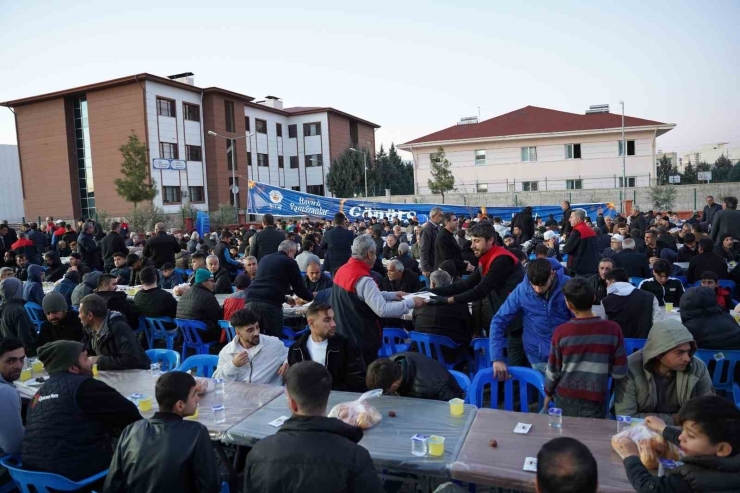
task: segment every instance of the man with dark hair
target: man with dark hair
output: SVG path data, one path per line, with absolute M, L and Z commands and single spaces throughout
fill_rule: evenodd
M 653 278 L 644 280 L 639 284 L 638 288 L 651 293 L 658 299 L 659 306 L 663 306 L 667 303 L 671 303 L 678 307 L 684 291 L 683 285 L 681 281 L 670 276 L 672 269 L 671 265 L 667 260 L 661 259 L 654 263 L 653 268 Z
M 598 489 L 598 471 L 597 462 L 588 448 L 576 439 L 568 437 L 560 437 L 552 440 L 543 445 L 537 456 L 537 469 L 535 485 L 535 493 L 596 493 Z
M 155 225 L 156 234 L 147 241 L 143 251 L 143 257 L 150 259 L 153 265 L 159 270 L 165 262 L 175 264 L 175 254 L 181 252 L 180 244 L 174 236 L 167 234 L 165 224 L 160 222 Z
M 366 380 L 366 385 L 369 390 L 382 389 L 385 394 L 424 399 L 447 401 L 453 398 L 462 398 L 464 393 L 446 367 L 437 361 L 417 352 L 401 352 L 393 355 L 388 358 L 379 358 L 368 366 Z
M 94 272 L 94 270 L 82 263 L 82 258 L 79 252 L 73 251 L 69 256 L 69 270 L 73 269 L 79 271 L 80 277 L 84 279 L 84 276 L 89 273 Z M 20 259 L 19 264 L 20 266 Z
M 91 222 L 86 222 L 82 225 L 82 229 L 77 239 L 77 246 L 82 258 L 81 261 L 83 265 L 85 265 L 92 270 L 99 270 L 103 268 L 100 249 L 94 238 L 94 224 Z
M 316 296 L 318 292 L 332 287 L 333 283 L 332 279 L 321 271 L 321 265 L 317 262 L 310 262 L 306 268 L 306 274 L 304 280 L 304 284 L 307 290 Z
M 711 226 L 710 236 L 712 240 L 716 245 L 720 245 L 723 238 L 728 235 L 740 240 L 740 211 L 736 210 L 738 201 L 736 197 L 732 196 L 728 196 L 723 199 L 723 210 L 717 212 L 714 216 L 711 222 Z
M 202 321 L 206 326 L 208 330 L 199 334 L 204 342 L 219 341 L 222 331 L 218 323 L 222 318 L 223 311 L 213 292 L 215 282 L 212 273 L 206 269 L 200 268 L 194 272 L 194 284 L 178 299 L 176 314 L 177 318 Z
M 6 338 L 0 340 L 0 456 L 7 455 L 16 455 L 20 453 L 24 435 L 24 427 L 21 415 L 21 398 L 13 382 L 20 378 L 26 356 L 23 342 L 18 339 Z M 4 476 L 0 473 L 0 485 Z
M 365 391 L 365 367 L 360 350 L 345 336 L 341 334 L 336 334 L 336 325 L 334 321 L 334 313 L 329 303 L 313 302 L 308 308 L 305 314 L 310 331 L 302 335 L 292 344 L 288 353 L 288 363 L 292 366 L 303 361 L 314 361 L 325 366 L 332 377 L 332 390 L 360 392 Z
M 312 262 L 320 263 L 319 257 L 312 252 L 315 246 L 315 242 L 309 238 L 305 238 L 301 244 L 302 252 L 295 257 L 296 262 L 301 272 L 306 272 L 308 264 Z
M 507 327 L 519 316 L 523 316 L 523 331 L 522 340 L 526 356 L 532 367 L 544 373 L 547 365 L 550 343 L 555 328 L 571 319 L 571 315 L 566 305 L 562 289 L 570 277 L 564 275 L 562 269 L 553 270 L 550 259 L 537 259 L 527 264 L 527 278 L 515 288 L 493 318 L 490 327 L 490 346 L 495 376 L 502 381 L 507 378 L 507 366 L 503 359 L 503 350 L 505 346 Z
M 434 270 L 435 262 L 435 252 L 436 238 L 438 234 L 443 215 L 442 209 L 438 207 L 434 207 L 430 211 L 427 222 L 423 225 L 419 239 L 420 251 L 420 263 L 422 274 L 428 277 L 430 273 Z
M 657 299 L 652 293 L 635 288 L 629 281 L 629 277 L 625 269 L 617 268 L 606 274 L 607 294 L 601 301 L 607 318 L 618 323 L 622 330 L 624 337 L 629 338 L 646 338 L 654 323 L 663 319 L 663 312 L 660 308 Z
M 711 271 L 717 274 L 719 279 L 728 279 L 728 268 L 726 260 L 714 252 L 714 244 L 710 238 L 704 238 L 699 241 L 698 251 L 699 249 L 699 254 L 695 256 L 690 260 L 688 269 L 686 275 L 688 283 L 691 284 L 699 280 L 700 275 L 704 272 Z
M 560 231 L 563 236 L 568 236 L 572 229 L 572 225 L 570 220 L 572 213 L 570 202 L 564 199 L 561 203 L 561 208 L 563 211 L 563 216 L 560 225 Z
M 684 242 L 682 248 L 679 249 L 677 254 L 676 261 L 681 263 L 686 262 L 690 262 L 691 259 L 698 254 L 696 238 L 693 233 L 686 233 L 683 238 Z
M 470 263 L 463 260 L 461 254 L 461 250 L 456 239 L 456 234 L 458 223 L 457 219 L 454 213 L 447 212 L 442 215 L 442 223 L 435 240 L 434 255 L 434 266 L 433 270 L 437 270 L 442 262 L 450 260 L 454 262 L 457 274 L 470 273 L 475 269 Z
M 340 212 L 335 214 L 332 228 L 326 231 L 324 235 L 320 246 L 325 252 L 323 270 L 329 272 L 333 273 L 350 259 L 352 243 L 354 239 L 354 234 L 345 228 L 346 216 Z
M 601 259 L 598 265 L 598 274 L 590 277 L 589 282 L 594 291 L 595 297 L 594 304 L 598 305 L 607 294 L 607 290 L 606 275 L 615 268 L 615 262 L 610 258 L 606 257 Z
M 98 281 L 98 286 L 96 292 L 100 297 L 104 299 L 109 310 L 113 312 L 117 312 L 125 317 L 128 325 L 133 328 L 138 327 L 139 321 L 138 319 L 139 315 L 132 303 L 128 302 L 128 296 L 126 292 L 117 290 L 117 278 L 110 274 L 102 274 Z
M 600 257 L 597 246 L 597 236 L 593 229 L 586 224 L 586 212 L 582 209 L 575 209 L 570 216 L 570 222 L 572 229 L 562 250 L 564 254 L 568 254 L 568 268 L 572 270 L 578 276 L 589 277 L 594 274 L 598 273 L 598 264 Z
M 26 430 L 22 448 L 23 469 L 36 470 L 61 475 L 73 481 L 79 481 L 109 468 L 113 452 L 111 441 L 122 429 L 141 418 L 135 405 L 117 391 L 100 380 L 93 378 L 94 358 L 89 358 L 82 343 L 71 341 L 54 341 L 39 348 L 39 358 L 50 377 L 37 392 L 29 405 L 26 420 Z M 92 489 L 100 490 L 102 481 Z M 99 306 L 104 307 L 104 303 L 100 300 Z
M 60 340 L 81 341 L 83 338 L 83 332 L 81 324 L 76 312 L 70 310 L 63 295 L 57 292 L 53 292 L 45 295 L 42 306 L 46 319 L 42 322 L 36 342 L 38 347 L 50 342 Z
M 190 285 L 194 284 L 194 280 L 195 272 L 199 269 L 206 269 L 206 263 L 207 255 L 201 252 L 196 252 L 191 255 L 191 262 L 192 272 L 187 281 Z
M 232 238 L 232 233 L 224 229 L 219 240 L 215 245 L 213 254 L 218 257 L 219 263 L 230 275 L 235 275 L 238 269 L 242 268 L 242 263 L 231 256 L 230 249 L 230 245 Z
M 722 205 L 716 203 L 713 196 L 710 195 L 706 197 L 706 204 L 703 209 L 701 218 L 700 223 L 708 226 L 713 224 L 713 220 L 715 216 L 718 212 L 722 210 Z
M 120 235 L 120 223 L 117 221 L 112 221 L 110 225 L 110 229 L 107 235 L 100 241 L 99 245 L 101 250 L 103 261 L 104 270 L 106 273 L 110 272 L 114 267 L 114 254 L 118 253 L 124 255 L 124 256 L 128 254 L 128 249 L 126 246 L 124 238 Z
M 44 259 L 47 269 L 44 278 L 48 282 L 56 282 L 63 278 L 69 267 L 68 265 L 62 264 L 59 255 L 56 251 L 49 251 L 44 254 Z
M 179 273 L 175 271 L 175 265 L 168 263 L 164 263 L 162 269 L 157 273 L 155 269 L 155 274 L 159 274 L 159 279 L 157 283 L 158 286 L 163 289 L 172 289 L 176 286 L 183 283 L 184 281 Z M 144 283 L 142 279 L 142 284 Z
M 173 318 L 176 316 L 177 304 L 177 300 L 168 292 L 158 287 L 157 280 L 157 270 L 152 266 L 148 266 L 141 270 L 140 275 L 140 279 L 143 286 L 136 294 L 134 298 L 134 309 L 140 316 L 157 318 L 162 317 L 168 317 Z
M 717 302 L 717 296 L 714 291 L 708 287 L 693 287 L 688 289 L 681 299 L 680 308 L 681 321 L 691 333 L 698 347 L 705 349 L 728 350 L 740 350 L 740 327 L 731 314 L 721 308 Z
M 260 333 L 259 316 L 249 308 L 245 308 L 234 313 L 229 322 L 236 332 L 236 337 L 226 345 L 219 353 L 218 365 L 213 377 L 236 381 L 274 385 L 281 385 L 281 378 L 287 367 L 287 361 L 288 349 L 279 338 Z
M 715 294 L 717 304 L 718 304 L 723 311 L 729 311 L 736 307 L 735 301 L 734 301 L 730 290 L 719 285 L 719 279 L 716 273 L 709 271 L 702 273 L 700 281 L 702 287 L 706 287 L 712 290 Z
M 10 338 L 19 339 L 24 343 L 28 356 L 36 356 L 36 331 L 31 322 L 24 308 L 25 303 L 22 296 L 22 282 L 15 278 L 9 277 L 0 282 L 0 297 L 2 300 L 2 310 L 0 310 L 0 338 Z
M 198 422 L 183 420 L 196 412 L 199 400 L 195 379 L 189 373 L 175 371 L 162 374 L 157 380 L 155 394 L 159 409 L 152 418 L 139 421 L 125 428 L 118 442 L 105 482 L 104 492 L 109 493 L 145 493 L 152 492 L 217 493 L 220 489 L 220 479 L 215 456 L 207 427 Z
M 93 363 L 97 363 L 99 370 L 149 369 L 150 360 L 139 343 L 134 333 L 125 320 L 124 316 L 117 312 L 109 311 L 105 300 L 97 294 L 90 294 L 83 298 L 79 307 L 79 317 L 85 332 L 82 342 L 87 353 L 94 355 L 89 358 Z
M 259 262 L 264 256 L 271 254 L 276 253 L 280 244 L 286 239 L 285 233 L 281 230 L 276 228 L 273 215 L 268 213 L 262 216 L 263 229 L 255 235 L 253 243 L 250 249 L 250 255 L 256 257 Z
M 305 361 L 291 366 L 285 374 L 285 391 L 289 408 L 292 415 L 280 428 L 275 435 L 260 440 L 248 454 L 244 472 L 244 490 L 253 493 L 270 493 L 278 491 L 285 493 L 321 492 L 326 493 L 382 493 L 383 488 L 367 449 L 358 445 L 364 434 L 359 427 L 348 425 L 338 419 L 326 418 L 326 409 L 332 385 L 331 376 L 325 367 L 313 361 Z M 317 467 L 316 458 L 321 456 L 321 466 Z

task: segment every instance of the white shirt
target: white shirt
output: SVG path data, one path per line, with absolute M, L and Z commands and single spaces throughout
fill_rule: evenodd
M 307 342 L 307 349 L 313 361 L 318 363 L 322 365 L 326 365 L 326 355 L 328 347 L 328 339 L 321 342 L 315 342 L 310 335 Z

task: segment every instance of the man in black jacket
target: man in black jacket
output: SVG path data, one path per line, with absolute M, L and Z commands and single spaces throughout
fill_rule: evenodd
M 36 331 L 24 309 L 25 302 L 22 296 L 22 290 L 23 286 L 20 280 L 13 277 L 9 277 L 0 282 L 0 296 L 3 302 L 0 312 L 0 337 L 8 339 L 20 339 L 24 344 L 27 356 L 36 356 Z
M 406 243 L 399 244 L 397 261 L 398 259 L 403 265 L 405 270 L 412 271 L 417 275 L 421 274 L 417 260 L 410 256 L 410 246 Z
M 353 233 L 345 228 L 346 216 L 340 212 L 335 214 L 333 222 L 334 226 L 325 233 L 320 246 L 325 252 L 323 270 L 333 274 L 336 270 L 347 262 L 351 256 L 351 248 L 354 237 Z
M 681 321 L 693 336 L 697 346 L 703 349 L 736 350 L 740 349 L 740 327 L 732 315 L 721 308 L 717 302 L 715 291 L 706 287 L 694 287 L 687 290 L 681 299 L 680 308 Z
M 435 255 L 436 239 L 440 228 L 439 223 L 441 222 L 443 215 L 441 208 L 435 207 L 430 210 L 428 221 L 424 225 L 419 236 L 420 259 L 420 263 L 422 274 L 427 277 L 435 268 Z
M 125 241 L 120 234 L 120 223 L 117 221 L 111 221 L 110 230 L 106 236 L 101 240 L 99 245 L 101 250 L 103 261 L 104 271 L 107 273 L 111 271 L 114 267 L 114 261 L 113 256 L 117 253 L 128 255 L 129 250 L 126 246 Z
M 285 393 L 292 416 L 279 429 L 275 435 L 260 440 L 248 454 L 244 471 L 244 490 L 253 493 L 298 493 L 311 492 L 334 493 L 380 493 L 384 491 L 367 449 L 357 445 L 364 435 L 361 428 L 348 425 L 338 419 L 325 417 L 332 382 L 329 372 L 321 365 L 312 361 L 306 361 L 290 366 L 285 375 Z M 321 464 L 317 465 L 317 457 L 321 457 Z
M 126 258 L 126 265 L 131 269 L 130 273 L 129 286 L 136 286 L 141 284 L 140 273 L 142 269 L 149 266 L 153 266 L 152 261 L 148 258 L 143 258 L 139 257 L 136 253 L 130 253 Z
M 233 292 L 230 276 L 228 270 L 221 266 L 218 256 L 214 255 L 209 255 L 206 259 L 206 267 L 213 275 L 215 284 L 213 294 L 232 294 Z
M 445 261 L 450 260 L 454 261 L 456 270 L 458 274 L 469 273 L 473 271 L 474 267 L 469 263 L 462 259 L 461 252 L 456 236 L 457 224 L 457 219 L 454 213 L 443 213 L 442 225 L 439 229 L 435 242 L 434 259 L 434 270 L 438 269 L 440 264 Z
M 334 320 L 334 313 L 329 303 L 320 303 L 314 302 L 307 309 L 306 316 L 310 332 L 302 335 L 291 346 L 288 355 L 288 362 L 291 366 L 304 361 L 314 361 L 325 366 L 331 375 L 332 379 L 332 390 L 359 392 L 365 391 L 365 366 L 360 350 L 345 336 L 336 333 L 336 324 Z
M 90 222 L 85 222 L 82 226 L 82 230 L 77 239 L 77 247 L 81 257 L 82 264 L 85 265 L 92 270 L 98 270 L 102 269 L 102 258 L 99 247 L 96 242 L 93 236 L 94 230 L 94 224 Z
M 612 259 L 614 260 L 615 266 L 626 270 L 629 277 L 647 278 L 650 277 L 650 267 L 646 255 L 635 251 L 635 241 L 631 238 L 626 238 L 622 244 L 622 251 L 613 255 Z
M 129 327 L 137 328 L 139 324 L 139 316 L 132 303 L 129 302 L 127 292 L 117 290 L 117 278 L 110 274 L 102 274 L 98 281 L 98 286 L 96 291 L 99 296 L 104 299 L 109 310 L 119 313 L 125 317 Z
M 675 261 L 681 263 L 688 262 L 699 253 L 695 235 L 692 233 L 686 233 L 683 238 L 684 242 L 682 247 L 678 249 L 678 253 Z
M 625 338 L 646 338 L 654 323 L 663 318 L 663 311 L 659 308 L 656 297 L 648 292 L 637 289 L 629 283 L 629 277 L 624 269 L 615 268 L 606 275 L 607 286 L 607 296 L 602 299 L 602 304 L 607 318 L 619 324 Z
M 640 234 L 638 236 L 643 237 L 647 228 L 647 221 L 641 213 L 641 211 L 639 207 L 633 204 L 630 216 L 630 220 L 629 229 L 638 229 Z
M 599 273 L 589 278 L 589 282 L 594 290 L 595 295 L 595 299 L 593 304 L 598 305 L 607 294 L 607 290 L 606 275 L 615 268 L 615 262 L 610 258 L 602 258 L 598 266 Z
M 155 394 L 159 409 L 152 418 L 138 421 L 125 429 L 118 442 L 105 482 L 104 492 L 109 493 L 155 493 L 167 491 L 189 493 L 217 493 L 220 489 L 220 477 L 208 430 L 202 423 L 182 419 L 195 414 L 199 400 L 195 379 L 187 372 L 168 372 L 158 378 L 156 385 Z
M 665 306 L 665 303 L 671 303 L 678 308 L 682 296 L 684 292 L 683 284 L 680 280 L 670 277 L 671 271 L 671 265 L 667 260 L 659 259 L 653 266 L 653 278 L 644 279 L 637 288 L 651 293 L 656 297 L 660 306 Z
M 45 295 L 42 306 L 46 318 L 41 325 L 37 339 L 37 347 L 40 347 L 47 343 L 59 340 L 67 340 L 79 342 L 83 339 L 83 330 L 79 319 L 76 312 L 69 310 L 64 296 L 55 292 Z
M 560 233 L 565 236 L 569 235 L 572 229 L 570 218 L 572 211 L 571 206 L 569 201 L 565 200 L 561 202 L 561 208 L 563 211 L 563 215 L 562 219 L 560 223 Z
M 142 419 L 134 403 L 100 380 L 93 378 L 93 359 L 89 358 L 82 343 L 73 341 L 54 341 L 39 348 L 39 358 L 50 377 L 37 392 L 28 408 L 22 455 L 24 469 L 36 470 L 61 475 L 74 481 L 78 481 L 108 469 L 112 455 L 111 439 L 128 425 Z M 100 491 L 103 480 L 92 488 Z
M 264 215 L 262 219 L 263 229 L 255 235 L 253 244 L 250 249 L 250 255 L 256 257 L 259 263 L 267 255 L 277 252 L 279 246 L 285 239 L 284 231 L 276 229 L 273 215 L 268 213 Z
M 415 352 L 403 352 L 394 354 L 389 358 L 380 358 L 370 364 L 367 371 L 366 384 L 368 389 L 382 389 L 385 394 L 424 399 L 447 401 L 454 398 L 462 398 L 464 393 L 446 367 L 437 361 Z
M 380 283 L 380 291 L 414 293 L 419 292 L 422 288 L 421 282 L 417 273 L 410 271 L 406 271 L 402 263 L 399 260 L 395 259 L 389 262 L 387 266 L 387 275 L 383 277 Z
M 720 280 L 728 278 L 728 269 L 726 260 L 722 257 L 714 253 L 714 245 L 711 239 L 704 238 L 699 241 L 698 249 L 700 253 L 692 258 L 689 263 L 689 267 L 686 276 L 689 283 L 690 284 L 700 281 L 701 274 L 708 271 L 715 272 Z
M 44 279 L 48 282 L 56 282 L 63 278 L 69 267 L 69 266 L 61 263 L 58 253 L 55 251 L 49 251 L 44 254 L 44 259 L 46 266 L 48 269 L 45 274 Z
M 246 307 L 259 315 L 259 325 L 263 333 L 275 337 L 280 337 L 282 330 L 283 313 L 282 308 L 283 302 L 295 303 L 292 298 L 287 297 L 292 291 L 301 299 L 305 301 L 313 301 L 313 294 L 306 289 L 297 264 L 294 259 L 297 248 L 294 242 L 286 240 L 280 244 L 277 252 L 260 259 L 256 278 L 252 282 L 247 292 Z
M 166 317 L 175 318 L 178 303 L 172 294 L 158 287 L 157 280 L 157 271 L 152 265 L 143 269 L 140 273 L 140 278 L 143 288 L 137 292 L 134 298 L 134 309 L 140 316 L 157 318 L 162 317 Z
M 722 206 L 714 201 L 714 196 L 707 196 L 706 201 L 707 205 L 703 209 L 703 213 L 700 222 L 701 224 L 712 225 L 714 217 L 716 213 L 722 210 Z
M 321 267 L 318 262 L 313 261 L 308 264 L 304 280 L 304 284 L 307 290 L 315 295 L 318 292 L 332 287 L 333 283 L 332 279 L 321 271 Z
M 197 320 L 203 322 L 208 330 L 199 334 L 204 342 L 218 341 L 222 331 L 217 323 L 222 319 L 223 311 L 213 293 L 215 282 L 212 274 L 206 269 L 195 270 L 193 286 L 178 299 L 176 314 L 177 318 L 191 320 Z
M 83 298 L 79 308 L 79 317 L 85 332 L 82 342 L 88 354 L 94 354 L 90 358 L 93 363 L 97 363 L 100 370 L 148 369 L 151 363 L 132 330 L 126 322 L 124 317 L 118 313 L 109 311 L 104 299 L 96 294 L 91 294 Z
M 166 233 L 166 227 L 164 223 L 157 223 L 155 226 L 156 235 L 148 240 L 143 251 L 143 256 L 151 259 L 152 263 L 157 269 L 161 268 L 163 264 L 168 263 L 175 264 L 175 254 L 180 252 L 181 248 L 179 243 L 175 237 Z

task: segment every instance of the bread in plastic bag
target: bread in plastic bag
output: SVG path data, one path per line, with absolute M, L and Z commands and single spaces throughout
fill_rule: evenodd
M 372 406 L 367 401 L 367 399 L 382 396 L 382 389 L 377 389 L 363 393 L 357 400 L 338 404 L 333 407 L 327 417 L 337 418 L 349 425 L 360 427 L 362 430 L 371 428 L 382 420 L 382 415 Z
M 662 458 L 673 460 L 679 460 L 679 454 L 678 449 L 675 445 L 668 442 L 659 434 L 647 427 L 644 423 L 640 423 L 625 430 L 613 436 L 611 442 L 613 447 L 623 460 L 624 458 L 619 451 L 619 445 L 620 440 L 627 438 L 635 442 L 638 448 L 640 460 L 647 469 L 653 470 L 657 470 L 659 465 L 659 460 Z

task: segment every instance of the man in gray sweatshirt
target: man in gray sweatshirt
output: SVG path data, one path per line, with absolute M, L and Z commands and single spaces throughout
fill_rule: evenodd
M 7 455 L 15 455 L 20 453 L 24 435 L 24 429 L 21 417 L 21 399 L 13 382 L 20 378 L 25 359 L 25 350 L 22 341 L 15 339 L 1 339 L 0 344 L 0 456 Z M 4 480 L 0 474 L 0 485 Z

